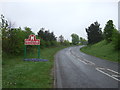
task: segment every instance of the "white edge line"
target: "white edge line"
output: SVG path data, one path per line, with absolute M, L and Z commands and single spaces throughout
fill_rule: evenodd
M 104 72 L 100 70 L 98 69 L 100 68 L 97 68 L 95 69 L 102 73 L 118 81 L 120 81 L 120 80 Z

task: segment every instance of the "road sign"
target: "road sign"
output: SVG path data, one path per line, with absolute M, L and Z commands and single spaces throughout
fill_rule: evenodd
M 25 45 L 24 50 L 24 60 L 26 57 L 26 46 L 29 45 L 37 45 L 38 47 L 38 58 L 40 58 L 40 39 L 36 39 L 36 36 L 34 35 L 29 35 L 29 38 L 24 40 L 24 47 Z
M 29 38 L 24 40 L 24 44 L 27 45 L 40 45 L 40 39 L 36 39 L 36 36 L 34 35 L 29 35 Z

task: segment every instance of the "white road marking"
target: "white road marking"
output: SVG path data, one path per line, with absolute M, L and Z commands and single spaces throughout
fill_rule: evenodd
M 88 64 L 86 62 L 80 59 L 77 59 L 80 61 L 85 64 Z
M 120 81 L 120 80 L 109 74 L 99 69 L 103 69 L 106 70 L 103 68 L 96 68 L 96 70 L 112 78 L 115 80 Z
M 76 56 L 72 55 L 71 54 L 70 52 L 66 52 L 67 55 L 75 57 L 73 58 L 76 58 Z M 86 62 L 78 58 L 77 58 L 79 61 L 85 64 L 88 64 Z M 71 50 L 70 48 L 69 50 Z
M 114 77 L 120 77 L 119 75 L 111 75 Z
M 96 70 L 114 79 L 115 80 L 120 81 L 120 80 L 116 77 L 120 77 L 120 76 L 119 76 L 120 74 L 120 73 L 117 72 L 113 70 L 104 68 L 97 67 Z M 81 60 L 79 56 L 76 56 L 74 52 L 72 51 L 71 50 L 71 49 L 68 50 L 70 51 L 66 53 L 70 56 L 74 56 L 72 57 L 76 58 L 81 62 L 87 65 L 94 65 L 95 67 L 95 63 L 92 62 L 88 60 L 84 59 Z M 116 73 L 113 75 L 111 75 L 101 70 L 107 70 L 111 72 Z M 117 74 L 119 74 L 119 75 L 114 75 Z M 82 58 L 83 58 L 83 57 L 82 56 Z
M 89 63 L 88 64 L 94 65 L 96 64 L 92 62 L 85 59 L 83 60 Z
M 106 69 L 114 73 L 119 74 L 120 74 L 120 73 L 117 72 L 110 69 Z
M 79 56 L 76 56 L 73 52 L 73 50 L 72 52 L 70 48 L 69 50 L 69 54 L 70 54 L 74 57 L 78 59 L 80 61 L 85 64 L 91 65 L 95 65 L 96 64 L 92 62 L 85 59 L 81 60 Z M 82 56 L 82 58 L 83 58 L 83 57 Z

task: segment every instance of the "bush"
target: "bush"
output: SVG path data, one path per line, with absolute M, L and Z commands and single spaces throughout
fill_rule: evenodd
M 55 41 L 51 41 L 50 44 L 51 42 L 51 46 L 57 46 L 57 42 Z
M 64 40 L 63 45 L 67 46 L 71 45 L 70 44 L 68 40 Z
M 42 50 L 45 46 L 45 41 L 42 39 L 40 39 L 40 47 Z
M 45 41 L 45 45 L 46 47 L 50 47 L 51 45 L 50 41 Z
M 30 29 L 29 31 L 31 31 L 31 32 L 29 32 L 25 30 L 21 30 L 21 28 L 13 28 L 11 29 L 4 29 L 6 30 L 2 29 L 2 33 L 4 30 L 5 32 L 1 34 L 3 34 L 2 39 L 2 48 L 3 52 L 7 53 L 8 54 L 14 54 L 15 55 L 22 54 L 24 49 L 24 39 L 27 39 L 30 34 L 32 34 L 32 32 Z M 27 49 L 30 50 L 31 50 L 33 46 L 28 46 Z

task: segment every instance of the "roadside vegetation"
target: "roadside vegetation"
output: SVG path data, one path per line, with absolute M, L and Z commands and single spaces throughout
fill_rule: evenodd
M 89 45 L 86 47 L 84 47 L 80 50 L 83 51 L 85 53 L 98 57 L 103 59 L 117 62 L 119 61 L 120 63 L 120 60 L 118 56 L 120 55 L 120 52 L 119 52 L 114 49 L 114 45 L 115 44 L 111 43 L 106 44 L 108 43 L 104 40 L 100 42 L 93 45 Z
M 115 27 L 112 20 L 109 20 L 106 25 L 103 32 L 101 31 L 100 24 L 97 23 L 97 25 L 95 21 L 95 23 L 90 25 L 90 28 L 89 26 L 87 30 L 86 28 L 86 30 L 88 37 L 88 45 L 85 47 L 81 48 L 81 52 L 82 51 L 86 53 L 94 56 L 99 57 L 103 59 L 109 60 L 111 61 L 120 62 L 120 57 L 119 59 L 120 51 L 120 33 Z
M 2 52 L 8 54 L 15 55 L 19 55 L 23 53 L 24 51 L 24 39 L 26 39 L 30 36 L 28 35 L 34 34 L 35 36 L 35 33 L 30 29 L 32 28 L 26 27 L 23 29 L 20 28 L 22 27 L 16 28 L 14 28 L 14 26 L 10 21 L 6 20 L 4 16 L 2 14 L 1 16 L 1 20 L 2 22 L 0 24 L 0 29 L 2 32 Z M 62 45 L 67 46 L 65 45 L 70 45 L 70 42 L 67 40 L 62 40 L 61 42 L 61 38 L 58 38 L 59 39 L 59 43 L 56 36 L 55 37 L 54 32 L 50 32 L 50 30 L 46 30 L 45 28 L 39 28 L 41 29 L 37 32 L 36 37 L 38 39 L 40 39 L 40 48 L 42 49 L 50 47 L 54 47 Z M 29 51 L 33 49 L 35 47 L 31 45 L 32 46 L 27 46 L 27 50 Z
M 3 58 L 3 68 L 2 72 L 3 70 L 2 79 L 2 87 L 5 88 L 53 88 L 53 75 L 52 70 L 54 63 L 54 57 L 55 53 L 61 49 L 66 48 L 66 46 L 60 46 L 62 47 L 45 48 L 41 50 L 41 57 L 39 58 L 44 59 L 46 59 L 50 61 L 42 62 L 25 61 L 23 61 L 23 56 L 12 56 L 12 57 L 8 55 L 4 57 Z M 28 56 L 29 57 L 33 58 L 37 57 L 37 52 L 36 50 L 38 49 L 34 49 L 33 52 L 29 53 Z
M 7 20 L 5 18 L 2 14 L 1 16 L 0 29 L 2 33 L 2 73 L 2 87 L 5 88 L 52 88 L 53 86 L 53 80 L 52 69 L 54 65 L 54 57 L 55 53 L 61 49 L 62 49 L 71 45 L 69 41 L 64 39 L 63 35 L 62 38 L 60 37 L 57 38 L 54 34 L 54 32 L 50 32 L 50 30 L 46 30 L 45 28 L 40 28 L 40 30 L 35 34 L 29 27 L 25 27 L 23 30 L 21 27 L 17 28 L 15 28 L 13 24 Z M 46 59 L 49 61 L 43 62 L 24 61 L 23 62 L 24 54 L 24 39 L 26 39 L 32 34 L 36 35 L 36 37 L 38 39 L 40 39 L 40 58 L 42 59 Z M 27 47 L 27 57 L 25 58 L 37 58 L 38 53 L 37 52 L 37 46 L 29 45 Z
M 88 45 L 80 50 L 91 55 L 105 59 L 117 62 L 120 62 L 118 56 L 120 53 L 120 34 L 116 29 L 114 25 L 112 20 L 109 20 L 106 25 L 103 32 L 102 31 L 98 22 L 95 22 L 89 26 L 86 30 L 88 38 L 88 41 L 85 39 L 76 34 L 75 33 L 71 34 L 72 40 L 71 44 L 68 40 L 64 40 L 64 36 L 60 35 L 59 37 L 54 36 L 54 32 L 50 32 L 50 30 L 47 30 L 43 27 L 39 29 L 36 35 L 35 33 L 29 27 L 25 27 L 23 30 L 21 27 L 17 28 L 15 28 L 13 24 L 9 21 L 5 19 L 5 18 L 2 14 L 1 17 L 0 29 L 2 33 L 2 36 L 0 40 L 2 40 L 2 84 L 3 88 L 52 88 L 53 86 L 53 79 L 52 70 L 54 63 L 54 57 L 55 53 L 61 49 L 68 47 L 72 45 Z M 28 38 L 30 34 L 35 34 L 37 39 L 40 39 L 40 58 L 49 60 L 50 61 L 43 62 L 23 61 L 24 43 L 24 39 Z M 36 58 L 37 56 L 37 46 L 34 46 L 30 45 L 32 46 L 27 46 L 27 58 Z

